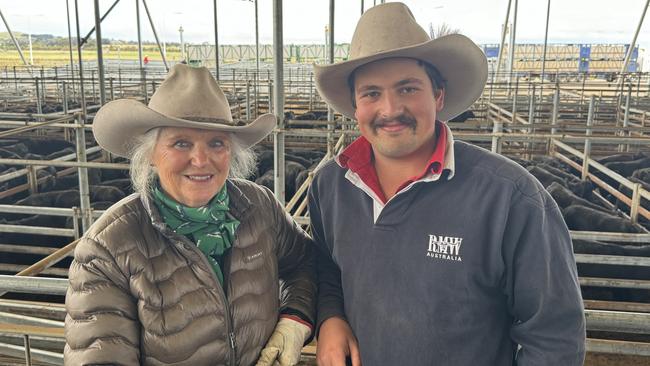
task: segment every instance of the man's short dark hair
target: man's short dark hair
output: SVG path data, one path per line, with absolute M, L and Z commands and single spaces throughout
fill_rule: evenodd
M 423 67 L 427 75 L 431 82 L 433 91 L 435 96 L 437 96 L 437 94 L 440 90 L 444 90 L 446 87 L 446 80 L 442 76 L 438 69 L 434 66 L 426 62 L 419 59 L 416 59 L 418 66 Z M 347 81 L 350 92 L 352 105 L 356 110 L 355 91 L 354 87 L 356 68 L 349 76 Z

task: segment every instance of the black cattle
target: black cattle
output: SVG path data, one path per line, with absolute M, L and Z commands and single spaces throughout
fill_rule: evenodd
M 554 175 L 560 177 L 564 179 L 568 182 L 575 183 L 580 180 L 578 177 L 572 174 L 567 172 L 564 170 L 550 164 L 544 163 L 537 165 L 540 167 L 544 169 Z
M 267 171 L 274 168 L 274 152 L 270 150 L 263 150 L 257 153 L 257 172 L 256 177 L 260 177 Z M 307 168 L 312 165 L 312 161 L 299 156 L 292 153 L 286 153 L 285 156 L 285 162 L 294 162 L 300 164 L 303 168 Z
M 457 116 L 449 120 L 448 122 L 464 122 L 469 119 L 471 118 L 475 118 L 476 117 L 473 111 L 471 110 L 466 110 Z
M 631 177 L 634 178 L 640 181 L 646 183 L 649 187 L 650 185 L 650 168 L 645 168 L 641 169 L 635 170 Z
M 590 277 L 620 279 L 629 279 L 646 280 L 650 279 L 650 268 L 645 266 L 610 265 L 589 263 L 578 263 L 577 266 L 579 277 Z M 636 245 L 606 243 L 586 240 L 573 240 L 573 246 L 575 254 L 588 254 L 614 256 L 650 257 L 650 245 Z M 592 300 L 613 301 L 617 301 L 650 302 L 650 293 L 646 290 L 622 288 L 596 287 L 581 286 L 582 290 L 583 298 Z
M 112 202 L 114 203 L 122 199 L 126 196 L 124 192 L 117 188 L 113 186 L 97 185 L 91 185 L 90 188 L 90 200 L 93 202 Z
M 13 139 L 0 139 L 0 147 L 15 145 L 15 144 L 20 142 L 19 140 Z
M 295 120 L 307 120 L 314 121 L 318 119 L 318 118 L 314 113 L 310 112 L 307 112 L 302 114 L 294 117 Z
M 20 159 L 23 157 L 17 153 L 13 151 L 2 148 L 0 148 L 0 158 L 11 159 Z
M 37 154 L 46 156 L 69 148 L 75 149 L 75 145 L 68 141 L 60 139 L 54 139 L 48 138 L 47 140 L 36 138 L 32 139 L 28 139 L 22 140 L 22 143 L 26 145 L 29 152 Z
M 120 169 L 104 169 L 100 171 L 99 169 L 89 169 L 89 175 L 91 171 L 96 170 L 99 175 L 101 176 L 101 180 L 105 180 L 104 181 L 108 180 L 125 179 L 129 178 L 129 172 L 128 170 Z
M 57 190 L 78 189 L 79 185 L 79 178 L 77 172 L 71 174 L 63 176 L 57 177 L 55 187 L 51 190 Z M 89 185 L 95 185 L 101 183 L 101 174 L 100 170 L 96 169 L 88 169 L 88 181 Z
M 536 165 L 540 165 L 551 166 L 555 168 L 560 169 L 564 171 L 568 171 L 569 167 L 563 162 L 557 158 L 548 156 L 538 155 L 532 158 L 530 163 Z
M 123 193 L 127 195 L 131 193 L 133 193 L 133 189 L 131 180 L 127 178 L 124 178 L 120 179 L 116 179 L 104 181 L 101 182 L 101 185 L 106 186 L 111 186 L 116 188 L 123 192 Z
M 562 210 L 562 214 L 569 229 L 579 231 L 617 232 L 624 233 L 643 233 L 644 231 L 627 220 L 620 217 L 587 207 L 578 205 L 571 205 Z
M 556 182 L 554 182 L 545 188 L 550 194 L 556 202 L 560 208 L 564 208 L 568 207 L 572 205 L 579 205 L 584 206 L 589 208 L 607 213 L 611 213 L 611 211 L 605 208 L 599 206 L 574 194 L 572 191 L 567 188 Z
M 292 120 L 296 119 L 295 113 L 292 111 L 285 111 L 284 114 L 284 119 L 287 120 Z
M 291 199 L 295 193 L 297 188 L 296 183 L 297 177 L 306 169 L 300 164 L 295 162 L 289 161 L 285 161 L 285 196 L 287 200 Z M 262 185 L 274 191 L 274 169 L 269 169 L 261 176 L 256 179 L 255 183 Z
M 534 176 L 536 177 L 545 188 L 555 182 L 571 190 L 572 192 L 581 197 L 585 198 L 589 198 L 594 187 L 594 184 L 588 180 L 586 181 L 580 181 L 574 178 L 569 181 L 567 179 L 555 175 L 544 168 L 536 165 L 532 165 L 525 168 Z
M 64 216 L 35 215 L 30 215 L 30 216 L 14 220 L 10 220 L 2 218 L 0 218 L 0 224 L 6 224 L 24 226 L 35 226 L 52 227 L 57 228 L 64 227 L 66 221 Z
M 273 157 L 274 155 L 273 151 L 269 150 L 263 150 L 258 152 L 257 153 L 257 172 L 255 176 L 258 178 L 262 177 L 268 170 L 273 169 L 274 165 Z
M 292 155 L 300 157 L 307 160 L 311 163 L 310 165 L 320 162 L 325 155 L 325 153 L 320 151 L 310 150 L 294 150 L 293 152 L 292 150 Z
M 21 157 L 28 153 L 30 151 L 25 143 L 20 142 L 13 145 L 7 145 L 2 147 L 2 151 L 7 151 L 14 154 L 17 156 Z
M 604 165 L 604 164 L 614 162 L 621 162 L 637 160 L 642 158 L 646 156 L 645 155 L 641 153 L 632 154 L 628 153 L 624 153 L 622 154 L 617 154 L 611 155 L 603 158 L 595 159 L 600 163 Z
M 273 169 L 269 169 L 260 176 L 255 180 L 255 183 L 268 188 L 273 191 L 274 189 L 274 171 Z
M 608 168 L 616 172 L 624 177 L 631 177 L 634 171 L 646 168 L 650 168 L 650 157 L 644 157 L 639 159 L 630 161 L 614 162 L 603 164 Z
M 508 156 L 506 157 L 523 167 L 526 168 L 532 165 L 533 164 L 529 161 L 518 157 L 512 156 Z
M 526 168 L 531 174 L 537 178 L 544 187 L 548 187 L 551 184 L 555 182 L 564 186 L 568 186 L 566 180 L 551 173 L 545 169 L 540 167 L 536 165 L 531 165 Z
M 52 153 L 48 155 L 47 155 L 46 159 L 49 160 L 53 160 L 60 157 L 67 155 L 74 154 L 76 154 L 76 149 L 73 147 L 68 147 L 61 150 Z

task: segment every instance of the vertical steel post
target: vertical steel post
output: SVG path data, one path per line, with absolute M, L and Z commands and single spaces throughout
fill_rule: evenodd
M 503 122 L 498 118 L 501 116 L 497 116 L 493 121 L 493 134 L 492 140 L 491 151 L 495 153 L 500 154 L 502 150 L 502 140 L 501 136 L 497 136 L 496 134 L 501 134 L 503 130 Z
M 510 65 L 510 71 L 511 73 L 515 70 L 514 58 L 515 60 L 516 40 L 517 21 L 518 13 L 518 0 L 514 0 L 513 15 L 513 19 L 511 33 L 510 56 L 511 54 Z
M 136 23 L 137 27 L 138 49 L 138 58 L 139 66 L 141 81 L 142 90 L 144 94 L 145 102 L 147 99 L 147 92 L 146 81 L 144 75 L 143 59 L 142 52 L 141 28 L 140 23 L 140 13 L 139 0 L 135 0 L 136 6 Z
M 556 83 L 556 88 L 554 93 L 553 102 L 553 106 L 551 119 L 551 123 L 552 127 L 551 132 L 552 135 L 556 134 L 557 130 L 556 128 L 557 124 L 557 120 L 559 111 L 560 91 L 559 87 L 559 83 Z
M 169 69 L 166 58 L 165 53 L 162 48 L 153 21 L 147 5 L 146 0 L 142 0 L 150 25 L 156 41 L 159 50 L 165 67 L 166 71 L 169 71 Z
M 28 366 L 32 366 L 31 355 L 31 351 L 29 335 L 24 333 L 23 337 L 24 345 L 25 357 L 26 365 Z
M 328 36 L 329 38 L 328 61 L 330 64 L 334 64 L 334 26 L 335 0 L 329 0 L 329 32 Z M 335 143 L 334 136 L 334 132 L 336 127 L 336 123 L 334 119 L 334 112 L 332 108 L 328 104 L 327 127 L 327 150 L 328 154 L 333 154 L 334 145 Z
M 533 136 L 535 132 L 534 124 L 535 125 L 536 91 L 535 87 L 533 84 L 529 101 L 529 114 L 528 119 L 529 127 L 526 132 Z M 526 148 L 528 157 L 532 159 L 534 143 L 534 139 L 532 136 L 526 144 Z
M 68 108 L 69 110 L 68 101 L 67 84 L 64 80 L 62 83 L 63 101 L 63 111 L 64 115 L 68 115 Z M 69 128 L 64 128 L 64 139 L 67 141 L 71 141 L 71 137 L 70 130 Z
M 517 76 L 515 87 L 515 92 L 513 96 L 512 111 L 511 123 L 516 123 L 517 110 L 518 96 L 519 80 L 519 76 Z
M 31 165 L 27 167 L 27 177 L 29 189 L 30 194 L 34 194 L 38 192 L 38 183 L 36 171 L 35 166 Z
M 87 168 L 83 167 L 78 168 L 79 185 L 80 203 L 82 215 L 82 223 L 83 231 L 86 232 L 92 223 L 92 219 L 90 213 L 89 185 Z M 76 129 L 76 146 L 78 162 L 87 162 L 86 153 L 85 128 L 85 119 L 80 113 L 77 117 L 78 126 Z
M 310 73 L 309 84 L 309 111 L 313 111 L 313 73 L 314 72 Z
M 628 89 L 626 97 L 623 123 L 623 127 L 624 131 L 622 133 L 623 136 L 631 136 L 631 132 L 626 130 L 629 128 L 629 113 L 631 97 L 632 89 L 631 85 L 628 85 Z M 621 152 L 625 151 L 629 151 L 630 146 L 628 141 L 628 143 L 619 145 L 619 151 Z
M 361 15 L 363 15 L 364 11 L 364 0 L 361 0 Z
M 588 137 L 585 139 L 584 150 L 584 156 L 581 177 L 582 180 L 586 180 L 588 176 L 589 168 L 589 162 L 591 151 L 591 141 Z M 593 125 L 594 114 L 595 96 L 591 94 L 589 105 L 586 134 L 588 136 L 592 136 L 592 130 L 591 128 Z
M 550 6 L 551 0 L 547 0 L 547 10 L 546 19 L 545 34 L 543 50 L 542 58 L 541 75 L 541 80 L 543 86 L 545 74 L 545 67 L 547 51 L 548 30 L 549 28 Z M 541 95 L 543 99 L 543 92 Z
M 74 73 L 74 62 L 73 58 L 71 29 L 70 20 L 70 16 L 69 5 L 68 0 L 66 0 L 67 27 L 68 31 L 69 56 L 70 62 L 70 70 L 72 91 L 73 97 L 75 92 L 75 88 L 74 84 L 75 82 Z
M 251 95 L 250 91 L 251 87 L 251 81 L 247 79 L 246 84 L 246 118 L 248 122 L 252 119 L 251 112 Z
M 277 119 L 278 127 L 274 133 L 274 192 L 281 205 L 284 206 L 285 202 L 285 153 L 284 118 L 284 96 L 283 67 L 284 63 L 283 56 L 283 0 L 273 0 L 273 33 L 274 55 L 274 113 Z
M 42 114 L 42 85 L 40 82 L 38 77 L 34 78 L 36 97 L 36 107 L 38 115 Z M 42 121 L 41 117 L 37 117 L 37 121 Z
M 259 30 L 258 7 L 258 0 L 254 0 L 255 14 L 255 31 L 256 53 L 256 62 L 255 85 L 254 89 L 255 101 L 255 111 L 254 113 L 256 118 L 258 115 L 258 110 L 259 106 L 258 103 L 258 99 L 260 79 L 259 75 L 260 71 L 260 67 L 259 40 Z
M 641 184 L 639 183 L 633 183 L 632 198 L 632 200 L 630 210 L 630 218 L 633 223 L 637 223 L 638 221 L 638 213 L 640 202 L 640 194 Z
M 214 15 L 214 27 L 215 49 L 215 77 L 218 81 L 220 79 L 219 72 L 219 50 L 218 31 L 217 8 L 217 0 L 213 0 L 214 7 L 213 5 Z
M 101 34 L 101 25 L 99 5 L 99 0 L 94 0 L 94 6 L 95 28 L 96 37 L 97 57 L 98 75 L 99 81 L 100 103 L 103 106 L 106 102 L 105 84 L 104 75 L 103 54 Z
M 503 49 L 505 41 L 507 26 L 509 18 L 512 0 L 509 0 L 508 2 L 506 15 L 502 32 L 500 44 L 499 51 L 497 59 L 497 63 L 496 68 L 493 72 L 493 76 L 499 73 L 500 69 L 500 65 L 503 53 Z M 515 0 L 516 3 L 517 0 Z

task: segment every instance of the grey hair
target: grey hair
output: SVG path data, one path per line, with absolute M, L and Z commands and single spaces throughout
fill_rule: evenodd
M 156 177 L 155 169 L 152 163 L 152 159 L 153 153 L 161 128 L 155 128 L 136 138 L 129 155 L 131 161 L 130 166 L 130 175 L 134 191 L 145 197 L 152 189 L 152 185 Z
M 130 167 L 130 174 L 134 191 L 143 195 L 147 195 L 153 190 L 153 183 L 157 177 L 156 170 L 152 163 L 153 152 L 159 135 L 162 128 L 154 128 L 137 138 L 129 154 L 131 162 Z M 256 156 L 252 150 L 243 146 L 231 133 L 230 135 L 230 158 L 229 177 L 245 179 L 253 175 L 256 167 Z

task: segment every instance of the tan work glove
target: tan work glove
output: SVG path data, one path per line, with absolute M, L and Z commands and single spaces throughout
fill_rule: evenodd
M 311 332 L 311 328 L 306 325 L 294 320 L 286 318 L 281 318 L 276 325 L 275 329 L 265 347 L 261 352 L 260 357 L 255 366 L 292 366 L 297 364 L 300 360 L 301 351 L 305 342 L 308 338 Z

